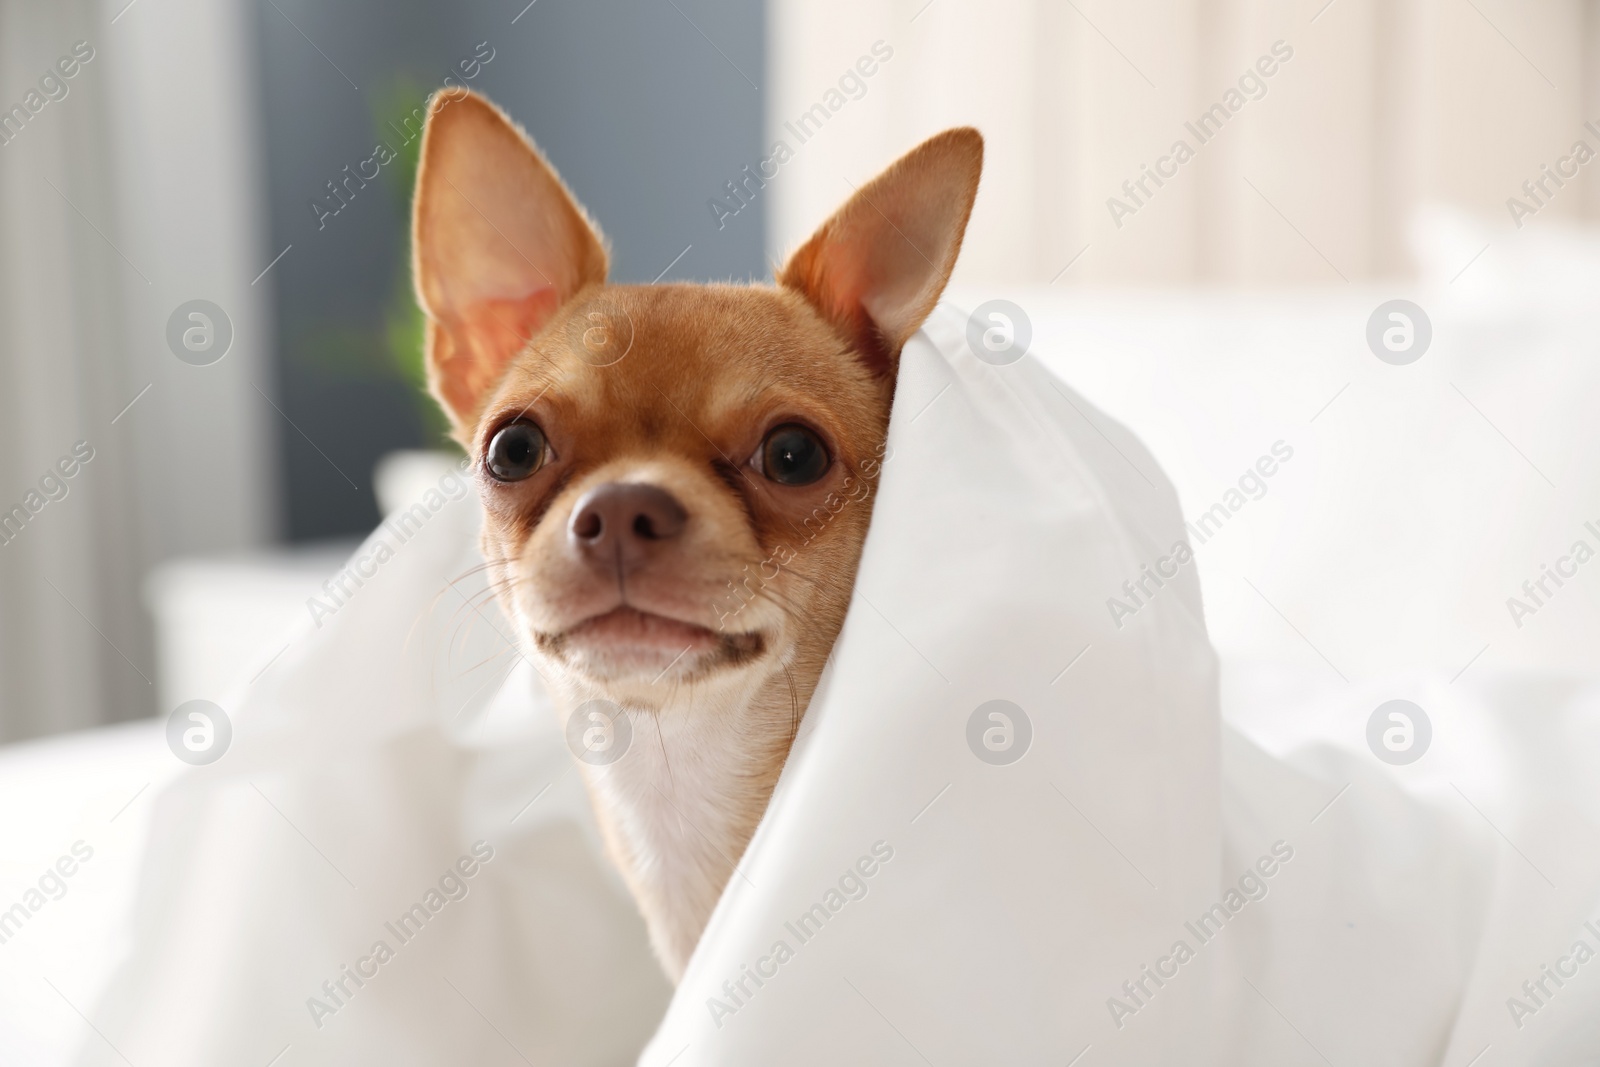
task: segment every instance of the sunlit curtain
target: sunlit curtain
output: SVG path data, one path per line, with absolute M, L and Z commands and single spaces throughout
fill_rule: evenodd
M 1597 5 L 1591 0 L 1529 4 L 1503 0 L 895 0 L 774 0 L 769 135 L 789 142 L 794 154 L 769 186 L 772 253 L 791 247 L 861 180 L 921 138 L 956 122 L 976 124 L 988 138 L 986 173 L 958 280 L 989 282 L 1314 284 L 1410 274 L 1404 226 L 1414 206 L 1445 202 L 1482 215 L 1509 241 L 1519 232 L 1507 202 L 1582 139 L 1599 152 L 1600 139 L 1583 124 L 1600 116 L 1596 86 Z M 1600 206 L 1595 164 L 1538 197 L 1541 218 L 1591 218 Z M 785 127 L 819 103 L 838 103 L 803 144 Z M 880 41 L 894 52 L 869 78 L 847 75 Z M 1180 163 L 1173 157 L 1181 140 L 1193 154 Z
M 257 543 L 271 533 L 265 434 L 274 413 L 250 383 L 268 386 L 262 288 L 249 283 L 270 257 L 258 240 L 247 9 L 233 2 L 51 2 L 0 0 L 0 741 L 156 713 L 156 650 L 140 587 L 150 564 L 173 555 L 234 549 Z M 174 307 L 196 297 L 229 307 L 235 336 L 228 356 L 210 368 L 184 364 L 168 349 L 164 326 Z

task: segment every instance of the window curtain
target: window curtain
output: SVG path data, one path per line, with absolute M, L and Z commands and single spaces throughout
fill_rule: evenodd
M 1529 4 L 1503 0 L 996 0 L 773 0 L 768 139 L 788 145 L 769 185 L 749 193 L 771 197 L 769 244 L 774 258 L 793 247 L 850 191 L 900 152 L 946 125 L 975 123 L 987 137 L 986 173 L 957 280 L 971 283 L 1332 285 L 1411 274 L 1405 229 L 1415 207 L 1439 202 L 1482 215 L 1510 241 L 1519 233 L 1509 202 L 1548 165 L 1556 169 L 1580 138 L 1600 152 L 1597 82 L 1597 4 L 1591 0 Z M 1540 218 L 1590 219 L 1600 212 L 1599 166 L 1566 165 L 1579 173 L 1539 194 Z M 893 57 L 856 66 L 877 45 Z
M 248 10 L 232 0 L 114 0 L 110 4 L 0 0 L 0 742 L 157 713 L 156 647 L 140 589 L 150 566 L 172 556 L 238 550 L 260 544 L 272 534 L 269 408 L 253 386 L 269 391 L 266 286 L 249 283 L 271 258 L 260 238 Z M 166 322 L 179 304 L 205 298 L 226 309 L 234 332 L 228 355 L 209 367 L 181 362 L 166 343 Z

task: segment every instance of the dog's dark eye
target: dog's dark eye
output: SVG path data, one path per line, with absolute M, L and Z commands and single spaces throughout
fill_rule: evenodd
M 831 463 L 828 452 L 816 434 L 802 426 L 789 424 L 778 427 L 769 433 L 762 445 L 762 472 L 770 479 L 784 485 L 801 486 L 815 482 L 825 473 Z
M 530 421 L 520 420 L 509 424 L 497 431 L 488 447 L 485 464 L 492 476 L 503 483 L 523 480 L 535 473 L 543 464 L 546 453 L 546 439 L 539 426 Z

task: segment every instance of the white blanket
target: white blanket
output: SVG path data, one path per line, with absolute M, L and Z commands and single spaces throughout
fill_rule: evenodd
M 157 804 L 130 958 L 100 1007 L 83 1063 L 457 1064 L 625 1063 L 654 1032 L 644 1064 L 984 1063 L 1465 1064 L 1489 1045 L 1497 1063 L 1566 1063 L 1600 1037 L 1600 966 L 1574 960 L 1575 942 L 1600 950 L 1600 823 L 1595 696 L 1580 687 L 1465 680 L 1327 694 L 1288 683 L 1229 694 L 1260 747 L 1219 722 L 1216 670 L 1175 498 L 1140 445 L 1031 360 L 991 367 L 967 351 L 963 317 L 943 308 L 905 352 L 882 487 L 850 615 L 778 791 L 675 996 L 657 972 L 626 893 L 601 856 L 574 765 L 534 674 L 471 570 L 475 508 L 443 487 L 433 518 L 408 539 L 381 528 L 356 557 L 394 549 L 344 602 L 227 703 L 236 732 L 228 755 L 167 787 Z M 1391 769 L 1363 748 L 1366 712 L 1406 695 L 1451 724 L 1425 762 Z

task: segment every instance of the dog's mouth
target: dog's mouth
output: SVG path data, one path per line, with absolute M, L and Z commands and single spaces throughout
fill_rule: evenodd
M 556 634 L 538 634 L 536 639 L 544 652 L 575 663 L 602 678 L 637 674 L 657 681 L 669 674 L 700 675 L 712 669 L 743 664 L 761 656 L 767 641 L 760 632 L 721 633 L 697 624 L 624 605 L 588 618 Z
M 624 605 L 603 614 L 591 617 L 566 630 L 564 634 L 569 643 L 617 647 L 621 646 L 662 651 L 704 651 L 716 643 L 718 635 L 705 627 Z

